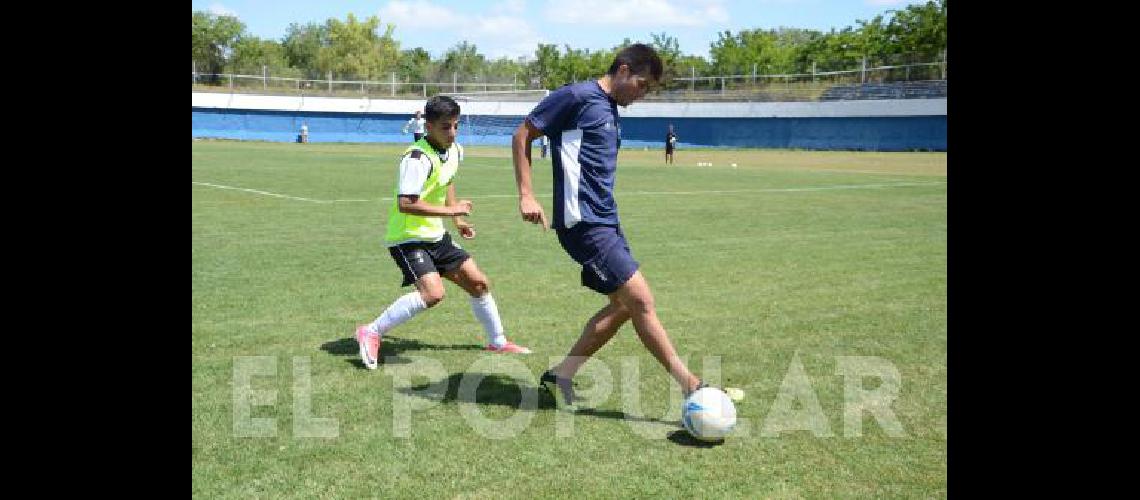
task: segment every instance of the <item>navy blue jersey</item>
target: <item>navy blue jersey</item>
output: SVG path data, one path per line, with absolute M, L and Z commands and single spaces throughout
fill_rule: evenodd
M 579 222 L 613 225 L 619 224 L 616 202 L 613 195 L 617 156 L 620 140 L 619 117 L 616 102 L 607 95 L 595 80 L 563 86 L 552 92 L 537 105 L 526 118 L 549 138 L 552 152 L 554 208 L 551 224 L 553 228 L 571 228 Z

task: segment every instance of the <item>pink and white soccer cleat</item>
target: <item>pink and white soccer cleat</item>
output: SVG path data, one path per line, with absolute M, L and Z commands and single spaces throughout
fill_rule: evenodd
M 532 352 L 529 348 L 515 344 L 515 343 L 509 341 L 501 347 L 496 347 L 491 344 L 488 344 L 485 349 L 488 351 L 496 353 L 530 354 Z
M 378 366 L 378 358 L 380 347 L 382 341 L 379 335 L 372 333 L 367 329 L 367 325 L 360 325 L 356 331 L 356 339 L 358 343 L 360 355 L 365 367 L 371 370 L 375 370 Z

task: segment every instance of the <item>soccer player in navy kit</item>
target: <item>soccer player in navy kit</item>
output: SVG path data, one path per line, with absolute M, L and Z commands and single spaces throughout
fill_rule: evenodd
M 631 320 L 640 340 L 677 381 L 686 396 L 703 385 L 678 356 L 657 316 L 653 295 L 632 254 L 621 229 L 613 193 L 618 149 L 620 142 L 618 106 L 626 106 L 643 97 L 651 84 L 660 80 L 663 69 L 661 60 L 653 49 L 643 44 L 635 44 L 619 51 L 603 78 L 564 86 L 552 92 L 533 109 L 513 135 L 512 148 L 521 215 L 524 220 L 547 227 L 547 216 L 534 195 L 531 180 L 531 142 L 544 135 L 550 139 L 553 168 L 554 197 L 553 218 L 549 221 L 566 253 L 582 266 L 581 281 L 583 285 L 608 297 L 609 302 L 588 321 L 580 337 L 563 360 L 542 375 L 540 382 L 554 396 L 560 407 L 573 408 L 574 395 L 570 380 L 590 356 L 607 343 L 625 322 Z

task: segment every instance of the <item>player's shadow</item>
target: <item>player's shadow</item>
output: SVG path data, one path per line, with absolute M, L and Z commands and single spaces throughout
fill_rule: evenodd
M 400 393 L 446 403 L 455 401 L 479 404 L 508 406 L 517 409 L 521 407 L 523 402 L 522 390 L 517 380 L 498 374 L 467 373 L 462 372 L 451 374 L 446 380 L 446 389 L 440 381 L 428 382 L 399 389 Z M 678 421 L 666 421 L 654 418 L 638 416 L 615 410 L 603 410 L 579 407 L 574 413 L 579 416 L 680 425 Z M 527 390 L 533 390 L 537 392 L 535 403 L 535 410 L 555 410 L 558 406 L 548 391 L 541 387 L 529 386 Z M 473 393 L 460 394 L 460 387 L 465 377 L 483 377 Z
M 518 408 L 522 405 L 523 399 L 522 391 L 515 379 L 497 374 L 465 373 L 461 372 L 453 374 L 446 379 L 446 387 L 442 381 L 430 382 L 397 389 L 404 394 L 429 399 L 446 403 L 453 402 L 462 402 L 489 405 L 498 405 Z M 468 391 L 459 392 L 464 377 L 483 377 L 473 392 Z M 542 404 L 540 391 L 538 405 Z
M 688 431 L 682 429 L 671 432 L 667 437 L 668 440 L 674 443 L 685 446 L 701 448 L 710 448 L 722 445 L 724 440 L 713 442 L 699 440 L 693 437 Z
M 400 356 L 401 352 L 421 350 L 480 350 L 484 347 L 473 344 L 432 344 L 413 339 L 408 339 L 392 336 L 385 336 L 382 343 L 380 352 L 381 364 L 405 364 L 412 363 L 410 359 Z M 352 356 L 346 362 L 361 369 L 365 368 L 363 363 L 359 358 L 359 349 L 356 339 L 349 337 L 323 343 L 320 349 L 333 355 L 342 356 Z

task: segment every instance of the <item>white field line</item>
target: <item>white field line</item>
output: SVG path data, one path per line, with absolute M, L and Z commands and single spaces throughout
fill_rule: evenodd
M 800 192 L 853 189 L 875 189 L 895 187 L 942 185 L 946 182 L 923 182 L 919 183 L 909 182 L 907 183 L 890 183 L 868 184 L 838 185 L 796 188 L 741 189 L 737 190 L 674 191 L 638 191 L 622 192 L 619 196 L 664 195 L 686 195 L 725 194 L 779 192 Z M 260 190 L 193 181 L 192 184 L 223 189 L 234 190 L 269 196 L 322 204 L 348 202 L 361 202 L 390 201 L 394 199 L 390 197 L 374 199 L 351 199 L 319 200 L 287 195 Z M 517 194 L 492 194 L 488 195 L 469 196 L 473 199 L 488 198 L 508 198 L 517 197 Z M 549 193 L 544 197 L 551 197 Z
M 221 185 L 209 183 L 192 181 L 193 185 L 200 185 L 222 189 L 242 191 L 268 196 L 277 197 L 301 201 L 317 203 L 331 203 L 328 201 L 316 200 L 307 198 L 291 196 L 287 195 L 269 192 L 260 190 Z

